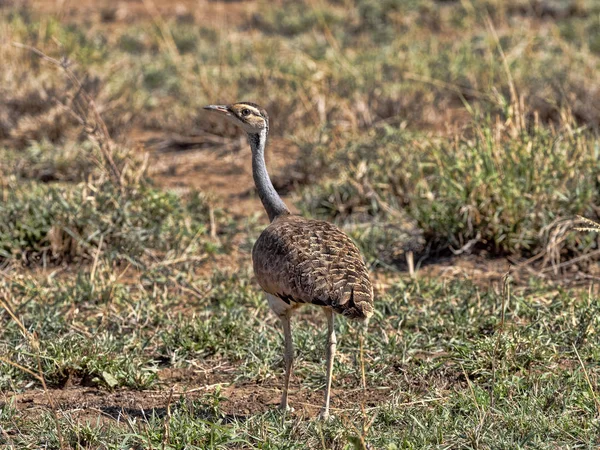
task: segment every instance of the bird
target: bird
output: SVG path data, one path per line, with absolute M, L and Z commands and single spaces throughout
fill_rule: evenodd
M 285 411 L 293 409 L 288 404 L 289 383 L 293 368 L 294 351 L 291 328 L 291 316 L 301 305 L 314 305 L 322 308 L 327 319 L 326 376 L 323 406 L 319 415 L 322 420 L 330 417 L 330 406 L 332 375 L 337 342 L 334 313 L 367 323 L 374 311 L 374 294 L 367 267 L 357 246 L 343 231 L 330 222 L 302 217 L 291 212 L 274 188 L 265 164 L 265 151 L 269 130 L 269 117 L 265 110 L 253 102 L 239 102 L 225 105 L 206 105 L 204 109 L 217 113 L 242 128 L 246 133 L 251 150 L 253 179 L 260 199 L 270 222 L 257 239 L 252 250 L 252 259 L 254 274 L 259 284 L 265 292 L 270 308 L 279 319 L 283 328 L 285 373 L 280 404 L 280 408 Z

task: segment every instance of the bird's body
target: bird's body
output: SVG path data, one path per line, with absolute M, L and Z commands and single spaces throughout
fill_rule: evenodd
M 288 389 L 293 363 L 293 349 L 291 329 L 291 317 L 294 310 L 305 303 L 322 307 L 327 318 L 328 332 L 327 361 L 327 375 L 324 406 L 321 415 L 326 418 L 329 414 L 330 390 L 334 358 L 337 340 L 334 327 L 334 312 L 356 319 L 367 319 L 373 314 L 373 291 L 366 267 L 358 249 L 347 235 L 334 225 L 324 221 L 307 219 L 291 213 L 275 190 L 267 172 L 264 157 L 269 124 L 267 112 L 249 101 L 228 105 L 209 105 L 206 109 L 219 112 L 246 131 L 252 151 L 252 164 L 253 176 L 259 196 L 271 222 L 255 243 L 252 254 L 255 275 L 260 285 L 266 293 L 270 307 L 279 318 L 283 327 L 285 343 L 285 379 L 281 402 L 282 409 L 288 409 Z
M 252 256 L 255 276 L 264 291 L 278 298 L 289 308 L 294 308 L 302 304 L 311 304 L 328 308 L 349 318 L 364 319 L 372 313 L 373 292 L 366 267 L 357 248 L 347 235 L 331 223 L 324 221 L 307 219 L 300 216 L 288 214 L 278 217 L 263 231 L 254 246 Z

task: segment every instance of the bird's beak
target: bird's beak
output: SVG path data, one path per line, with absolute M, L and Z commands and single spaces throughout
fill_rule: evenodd
M 231 114 L 226 105 L 208 105 L 203 108 L 203 109 L 213 111 L 215 111 L 221 114 L 227 115 L 231 115 Z

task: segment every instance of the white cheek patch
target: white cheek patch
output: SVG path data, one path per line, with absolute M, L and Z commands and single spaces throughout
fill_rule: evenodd
M 252 117 L 250 121 L 249 121 L 253 126 L 260 127 L 264 127 L 265 121 L 260 117 Z

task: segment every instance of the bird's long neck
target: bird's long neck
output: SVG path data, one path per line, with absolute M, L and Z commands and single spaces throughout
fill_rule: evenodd
M 254 134 L 247 134 L 252 151 L 252 168 L 254 181 L 261 201 L 269 217 L 271 222 L 278 216 L 284 214 L 289 214 L 290 212 L 286 205 L 276 191 L 267 172 L 264 155 L 267 137 L 267 129 L 263 129 L 260 133 Z

